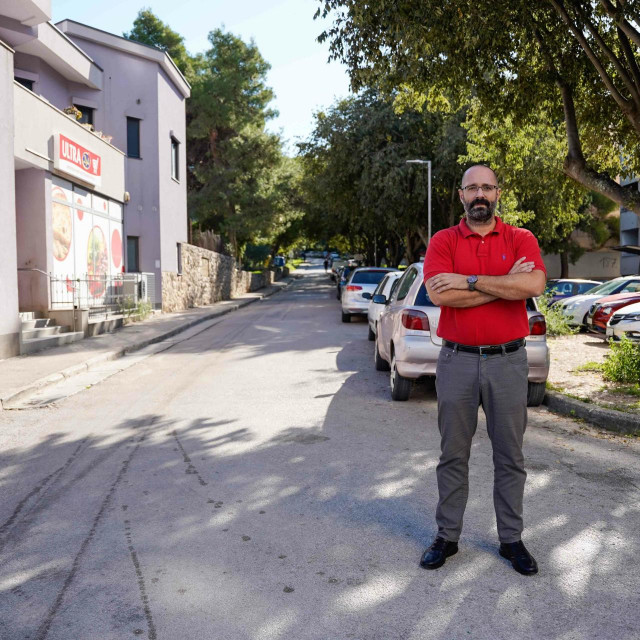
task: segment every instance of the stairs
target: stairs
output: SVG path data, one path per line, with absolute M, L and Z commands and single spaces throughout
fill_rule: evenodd
M 58 326 L 51 318 L 45 318 L 42 312 L 20 312 L 21 323 L 21 347 L 20 351 L 21 355 L 29 354 L 46 349 L 78 341 L 84 339 L 84 332 L 72 332 L 69 326 Z

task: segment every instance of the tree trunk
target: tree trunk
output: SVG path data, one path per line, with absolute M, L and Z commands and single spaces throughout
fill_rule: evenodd
M 569 278 L 569 255 L 567 251 L 560 252 L 561 271 L 560 278 Z

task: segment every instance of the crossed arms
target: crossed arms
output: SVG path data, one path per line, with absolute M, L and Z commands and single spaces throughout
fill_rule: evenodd
M 430 298 L 436 305 L 463 308 L 476 307 L 493 301 L 499 298 L 510 300 L 520 300 L 541 295 L 545 289 L 546 278 L 543 271 L 534 269 L 534 262 L 524 262 L 527 258 L 523 256 L 515 262 L 508 274 L 503 276 L 494 276 L 478 275 L 478 280 L 475 286 L 475 291 L 468 291 L 467 276 L 453 273 L 441 273 L 426 280 L 426 287 Z

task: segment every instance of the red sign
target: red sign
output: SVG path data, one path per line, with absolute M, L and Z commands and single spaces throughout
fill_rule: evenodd
M 56 146 L 54 158 L 54 165 L 58 170 L 78 178 L 84 181 L 96 186 L 100 185 L 102 168 L 101 157 L 93 152 L 85 148 L 62 134 L 59 134 L 56 140 Z

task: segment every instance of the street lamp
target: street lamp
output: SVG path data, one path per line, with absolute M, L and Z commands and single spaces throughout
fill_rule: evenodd
M 418 164 L 422 165 L 426 164 L 428 171 L 428 243 L 430 242 L 431 234 L 431 161 L 429 160 L 415 159 L 404 161 L 408 164 Z

